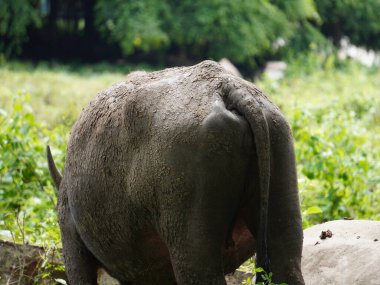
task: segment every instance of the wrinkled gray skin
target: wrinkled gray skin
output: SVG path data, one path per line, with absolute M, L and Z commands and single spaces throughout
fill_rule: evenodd
M 168 69 L 157 72 L 132 74 L 124 81 L 99 94 L 84 110 L 73 128 L 68 146 L 64 176 L 59 175 L 48 148 L 48 160 L 53 179 L 59 189 L 58 210 L 66 269 L 70 284 L 97 284 L 97 268 L 102 267 L 123 284 L 225 284 L 224 274 L 232 272 L 245 260 L 257 253 L 256 264 L 273 272 L 273 282 L 285 282 L 292 285 L 304 284 L 300 267 L 302 244 L 303 240 L 292 137 L 287 122 L 276 106 L 252 84 L 225 72 L 216 62 L 206 61 L 194 66 Z

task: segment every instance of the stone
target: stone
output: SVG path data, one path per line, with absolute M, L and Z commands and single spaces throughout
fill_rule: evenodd
M 338 220 L 317 225 L 307 229 L 304 232 L 304 242 L 302 258 L 302 270 L 304 278 L 306 284 L 311 285 L 329 284 L 340 285 L 357 284 L 376 285 L 380 284 L 380 243 L 375 241 L 380 239 L 380 221 L 350 220 Z M 321 233 L 331 231 L 331 236 L 321 240 Z

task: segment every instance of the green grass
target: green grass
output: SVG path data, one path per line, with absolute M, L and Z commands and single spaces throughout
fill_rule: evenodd
M 341 63 L 328 60 L 320 64 L 294 61 L 289 67 L 287 76 L 279 82 L 261 78 L 257 83 L 283 111 L 291 124 L 295 140 L 300 193 L 305 227 L 327 220 L 346 217 L 370 219 L 380 219 L 380 92 L 380 70 L 366 68 L 350 63 Z M 100 91 L 115 82 L 122 80 L 128 71 L 136 68 L 128 66 L 114 68 L 109 65 L 81 66 L 49 64 L 37 65 L 18 63 L 8 63 L 0 67 L 0 123 L 1 127 L 0 140 L 0 237 L 4 237 L 4 230 L 11 229 L 16 241 L 27 240 L 36 243 L 59 243 L 59 236 L 54 205 L 56 198 L 47 170 L 44 152 L 45 144 L 51 143 L 59 168 L 63 168 L 66 141 L 72 124 L 88 101 Z
M 9 109 L 11 105 L 12 99 L 17 93 L 24 92 L 30 94 L 31 98 L 30 104 L 38 121 L 45 121 L 50 128 L 62 124 L 68 126 L 72 125 L 82 109 L 89 101 L 93 97 L 100 91 L 114 83 L 123 79 L 129 71 L 140 68 L 137 66 L 121 66 L 115 67 L 107 64 L 88 66 L 65 65 L 49 64 L 48 63 L 35 65 L 29 64 L 24 64 L 16 62 L 6 64 L 0 67 L 0 76 L 1 80 L 0 91 L 1 108 Z

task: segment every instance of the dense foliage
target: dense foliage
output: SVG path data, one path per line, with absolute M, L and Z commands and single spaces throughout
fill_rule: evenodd
M 325 59 L 321 67 L 309 66 L 317 60 L 304 57 L 297 65 L 296 61 L 288 70 L 288 78 L 280 83 L 267 80 L 259 82 L 286 114 L 291 124 L 296 145 L 297 164 L 302 207 L 304 216 L 304 227 L 321 221 L 346 218 L 380 219 L 380 146 L 378 142 L 380 138 L 380 75 L 379 70 L 372 70 L 349 64 L 342 65 L 333 58 Z
M 298 52 L 308 50 L 312 47 L 326 45 L 328 41 L 326 37 L 332 37 L 335 43 L 339 45 L 341 37 L 346 36 L 355 44 L 375 49 L 380 47 L 380 25 L 377 14 L 380 9 L 380 2 L 376 0 L 361 1 L 345 0 L 334 1 L 326 0 L 237 0 L 233 1 L 221 0 L 206 1 L 194 0 L 176 1 L 170 0 L 162 1 L 146 0 L 134 1 L 104 0 L 81 0 L 75 1 L 59 0 L 55 1 L 3 0 L 0 4 L 0 54 L 14 54 L 23 47 L 27 56 L 42 56 L 46 54 L 66 58 L 68 52 L 77 58 L 119 58 L 123 56 L 131 60 L 147 60 L 162 64 L 178 64 L 178 60 L 183 58 L 190 62 L 208 58 L 218 60 L 223 57 L 228 57 L 231 61 L 251 70 L 255 63 L 260 62 L 269 57 L 281 57 L 288 51 Z M 65 44 L 65 50 L 61 51 L 61 46 Z M 26 46 L 22 44 L 29 41 Z
M 41 17 L 38 8 L 38 1 L 14 0 L 2 0 L 0 3 L 0 53 L 3 52 L 7 55 L 14 53 L 20 52 L 21 45 L 28 39 L 27 31 L 28 27 L 40 24 Z
M 0 214 L 0 238 L 5 237 L 16 242 L 28 242 L 44 244 L 46 240 L 49 244 L 61 242 L 57 223 L 57 219 L 55 206 L 56 202 L 56 194 L 53 189 L 46 165 L 46 161 L 44 153 L 45 147 L 49 140 L 56 146 L 55 154 L 62 154 L 64 147 L 64 136 L 60 135 L 58 129 L 53 133 L 49 131 L 41 123 L 37 122 L 28 103 L 30 97 L 24 93 L 14 97 L 11 109 L 7 111 L 0 109 L 0 123 L 1 127 L 0 138 Z M 59 164 L 61 167 L 63 161 L 59 160 Z
M 380 0 L 368 0 L 364 1 L 348 0 L 337 0 L 333 1 L 329 0 L 315 0 L 319 14 L 323 23 L 322 30 L 328 36 L 333 38 L 336 43 L 344 36 L 348 37 L 353 44 L 368 47 L 366 48 L 380 49 L 380 23 L 379 18 L 380 4 Z
M 150 51 L 169 47 L 178 49 L 181 53 L 191 57 L 199 58 L 210 57 L 217 59 L 227 57 L 236 62 L 242 62 L 248 60 L 253 56 L 263 55 L 273 50 L 273 43 L 279 38 L 288 39 L 297 29 L 297 23 L 313 16 L 316 12 L 311 2 L 303 0 L 291 1 L 269 1 L 265 0 L 255 1 L 246 0 L 228 1 L 224 0 L 210 1 L 165 1 L 159 2 L 148 0 L 135 2 L 105 1 L 99 0 L 96 7 L 98 24 L 99 29 L 108 37 L 120 43 L 125 53 L 130 54 L 137 50 Z
M 98 28 L 104 37 L 119 43 L 125 54 L 131 54 L 137 50 L 141 50 L 147 52 L 155 49 L 159 49 L 168 44 L 169 38 L 167 34 L 163 29 L 163 24 L 167 16 L 168 4 L 164 1 L 147 0 L 141 1 L 113 1 L 99 0 L 96 6 L 96 21 Z

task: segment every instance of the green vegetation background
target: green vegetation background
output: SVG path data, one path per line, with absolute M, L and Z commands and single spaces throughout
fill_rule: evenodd
M 124 57 L 135 62 L 148 61 L 152 64 L 173 65 L 197 62 L 202 59 L 211 58 L 216 60 L 227 57 L 243 71 L 247 74 L 270 58 L 278 58 L 288 53 L 308 50 L 310 46 L 331 47 L 330 39 L 337 46 L 342 38 L 348 37 L 353 44 L 373 49 L 380 49 L 380 23 L 378 15 L 380 8 L 380 0 L 357 1 L 353 0 L 214 0 L 184 0 L 180 1 L 168 0 L 161 1 L 149 0 L 130 1 L 108 0 L 79 0 L 75 1 L 61 0 L 1 0 L 0 5 L 0 57 L 19 56 L 37 59 L 58 58 L 88 60 Z
M 363 67 L 351 62 L 340 62 L 334 57 L 320 58 L 311 54 L 292 61 L 283 80 L 275 81 L 262 77 L 256 82 L 283 111 L 291 124 L 295 141 L 301 201 L 305 227 L 327 220 L 347 218 L 380 220 L 380 70 Z M 56 196 L 48 173 L 45 156 L 45 145 L 50 144 L 59 168 L 63 169 L 65 149 L 70 129 L 81 110 L 97 92 L 125 77 L 124 71 L 134 67 L 127 67 L 122 71 L 99 72 L 100 66 L 84 66 L 75 69 L 68 65 L 33 65 L 11 62 L 0 67 L 0 99 L 2 103 L 0 111 L 0 180 L 0 238 L 39 244 L 59 244 L 60 240 L 55 208 Z
M 46 13 L 42 8 L 49 0 L 1 0 L 0 5 L 0 238 L 18 242 L 61 247 L 56 212 L 56 194 L 49 176 L 45 156 L 45 146 L 50 143 L 58 168 L 63 169 L 66 144 L 71 127 L 82 109 L 97 92 L 124 78 L 129 71 L 163 66 L 189 64 L 208 58 L 216 60 L 227 56 L 246 75 L 252 77 L 268 59 L 286 59 L 288 66 L 284 79 L 274 81 L 261 75 L 256 82 L 283 111 L 291 124 L 295 142 L 301 203 L 304 228 L 328 220 L 347 218 L 380 220 L 380 69 L 361 66 L 351 61 L 337 60 L 335 48 L 343 37 L 348 37 L 353 44 L 380 50 L 379 0 L 356 1 L 352 0 L 273 0 L 155 1 L 151 0 L 131 1 L 105 0 L 49 1 L 60 4 Z M 53 53 L 60 50 L 88 61 L 108 54 L 112 60 L 121 58 L 129 64 L 69 64 L 46 62 L 29 63 L 18 61 L 17 57 L 37 59 L 48 55 L 50 59 L 63 54 Z M 134 65 L 130 62 L 149 62 L 150 65 Z M 85 3 L 92 3 L 88 8 Z

